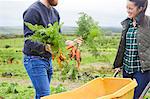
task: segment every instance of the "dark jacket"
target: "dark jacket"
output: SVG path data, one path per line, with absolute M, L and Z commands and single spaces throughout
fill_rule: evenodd
M 58 13 L 55 8 L 51 7 L 53 8 L 48 8 L 39 1 L 38 1 L 33 4 L 24 12 L 23 17 L 24 22 L 28 22 L 34 25 L 36 24 L 40 25 L 44 25 L 42 26 L 46 27 L 49 25 L 47 24 L 52 24 L 56 22 L 59 22 L 60 18 Z M 23 52 L 25 55 L 32 56 L 38 56 L 43 57 L 48 59 L 52 56 L 51 55 L 49 52 L 45 51 L 45 47 L 42 43 L 38 42 L 34 42 L 28 39 L 26 41 L 25 39 Z M 24 36 L 25 38 L 34 34 L 28 27 L 24 25 Z
M 138 49 L 138 53 L 140 58 L 140 62 L 142 67 L 142 71 L 145 71 L 150 70 L 150 17 L 148 16 L 144 16 L 143 19 L 140 24 L 137 31 L 137 37 Z M 123 65 L 123 59 L 125 50 L 126 34 L 128 30 L 129 26 L 129 20 L 128 18 L 122 22 L 121 23 L 123 27 L 120 43 L 119 45 L 117 54 L 113 65 L 115 69 L 116 68 L 124 66 Z

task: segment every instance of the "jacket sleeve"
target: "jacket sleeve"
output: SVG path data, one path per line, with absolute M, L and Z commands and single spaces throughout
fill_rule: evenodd
M 30 8 L 24 12 L 23 17 L 24 22 L 26 22 L 30 23 L 34 25 L 37 24 L 39 24 L 40 18 L 41 17 L 39 12 L 35 9 L 31 8 Z M 31 50 L 32 51 L 36 51 L 38 53 L 44 52 L 45 51 L 45 47 L 42 43 L 38 42 L 34 42 L 28 39 L 27 40 L 26 38 L 25 43 Z M 24 36 L 25 38 L 34 34 L 24 23 Z
M 60 25 L 60 16 L 57 10 L 54 8 L 54 11 L 57 16 L 57 20 Z M 62 33 L 61 27 L 59 30 L 59 33 Z
M 113 66 L 113 68 L 117 68 L 122 67 L 123 63 L 123 59 L 125 47 L 125 34 L 122 34 L 120 42 L 117 53 Z

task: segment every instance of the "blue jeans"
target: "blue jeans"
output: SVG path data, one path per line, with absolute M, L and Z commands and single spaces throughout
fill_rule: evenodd
M 132 74 L 125 73 L 127 72 L 124 70 L 123 71 L 123 78 L 127 78 L 136 79 L 136 80 L 138 84 L 139 85 L 135 88 L 134 93 L 134 99 L 139 99 L 140 96 L 147 85 L 149 83 L 150 79 L 150 71 L 146 71 L 142 73 L 143 72 L 136 72 Z
M 48 60 L 43 58 L 41 58 L 38 56 L 28 56 L 24 55 L 24 65 L 27 72 L 30 78 L 35 89 L 36 94 L 35 95 L 35 99 L 40 99 L 40 97 L 49 95 L 50 93 L 50 83 L 53 72 L 52 63 L 52 59 Z

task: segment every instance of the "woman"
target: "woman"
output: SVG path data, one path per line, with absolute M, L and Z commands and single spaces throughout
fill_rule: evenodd
M 123 27 L 121 39 L 117 54 L 114 63 L 114 67 L 116 71 L 120 71 L 120 67 L 124 68 L 123 69 L 123 77 L 125 78 L 129 78 L 136 79 L 138 85 L 135 89 L 134 94 L 134 99 L 138 99 L 140 96 L 142 92 L 150 80 L 150 17 L 145 15 L 148 3 L 148 0 L 128 0 L 127 3 L 127 8 L 128 18 L 126 19 L 121 23 Z

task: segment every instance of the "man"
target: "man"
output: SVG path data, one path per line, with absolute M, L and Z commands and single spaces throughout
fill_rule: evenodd
M 51 54 L 51 50 L 50 45 L 43 45 L 42 43 L 38 42 L 34 42 L 26 38 L 29 36 L 33 35 L 34 33 L 28 27 L 24 25 L 24 37 L 25 37 L 23 53 L 24 53 L 24 65 L 29 76 L 35 89 L 35 99 L 40 99 L 40 97 L 46 96 L 50 94 L 50 89 L 49 87 L 53 71 L 52 66 Z M 52 26 L 55 22 L 59 22 L 60 19 L 59 14 L 55 8 L 52 7 L 55 6 L 56 6 L 58 2 L 58 0 L 41 0 L 39 1 L 38 1 L 33 4 L 24 12 L 23 17 L 24 22 L 28 22 L 34 25 L 36 24 L 41 25 L 42 25 L 45 27 L 49 26 L 48 25 L 48 24 L 52 24 Z

